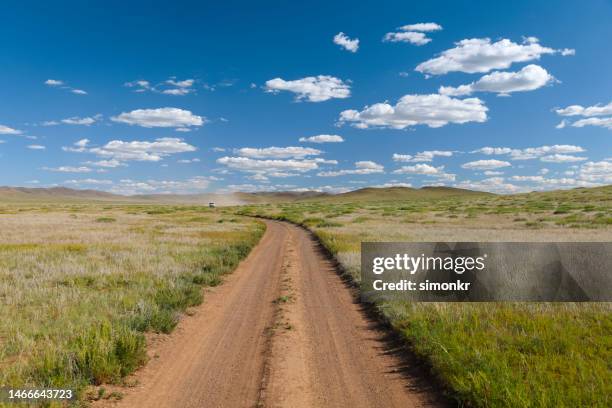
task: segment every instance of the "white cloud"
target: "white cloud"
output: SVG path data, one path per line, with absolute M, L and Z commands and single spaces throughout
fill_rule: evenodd
M 571 155 L 561 154 L 552 154 L 554 155 L 549 155 L 541 157 L 540 160 L 544 162 L 559 163 L 563 163 L 583 161 L 587 160 L 587 158 L 585 157 L 580 157 Z
M 161 91 L 161 93 L 169 95 L 182 96 L 186 95 L 192 92 L 193 92 L 193 90 L 186 88 L 173 88 L 171 89 L 166 89 Z
M 122 166 L 126 165 L 115 159 L 109 159 L 111 160 L 108 160 L 90 161 L 84 163 L 91 166 L 99 167 L 108 168 L 114 168 Z
M 276 159 L 291 158 L 304 158 L 308 156 L 315 156 L 324 153 L 320 150 L 312 148 L 290 146 L 288 147 L 272 147 L 262 148 L 250 148 L 248 147 L 237 149 L 237 153 L 241 156 L 260 159 L 272 158 Z
M 421 46 L 433 41 L 424 34 L 426 33 L 409 31 L 406 32 L 390 32 L 385 34 L 383 41 L 388 42 L 406 42 L 410 43 L 414 45 Z
M 33 150 L 45 150 L 46 148 L 46 147 L 42 145 L 32 144 L 33 145 L 28 145 L 27 148 Z
M 579 168 L 578 173 L 581 180 L 603 184 L 612 184 L 612 161 L 600 161 L 598 162 L 589 162 L 585 163 Z
M 438 31 L 443 29 L 443 27 L 436 23 L 431 22 L 427 23 L 420 23 L 405 25 L 399 28 L 405 31 L 414 31 L 429 32 Z
M 372 161 L 359 161 L 355 163 L 355 168 L 351 169 L 332 171 L 321 172 L 317 174 L 317 176 L 324 177 L 333 177 L 347 175 L 364 175 L 369 174 L 384 173 L 384 166 Z
M 124 112 L 117 116 L 111 118 L 112 121 L 145 127 L 145 128 L 160 127 L 164 128 L 171 127 L 179 128 L 183 127 L 202 126 L 205 122 L 205 118 L 193 114 L 191 111 L 170 107 L 154 109 L 139 109 L 128 112 Z
M 112 185 L 114 181 L 102 179 L 94 179 L 88 178 L 86 179 L 76 179 L 68 180 L 64 181 L 64 184 L 75 185 L 79 186 L 82 185 Z
M 584 107 L 580 105 L 571 105 L 564 108 L 560 108 L 554 110 L 558 115 L 565 116 L 582 116 L 586 117 L 601 116 L 605 116 L 612 115 L 612 101 L 606 105 L 597 104 L 592 106 Z
M 341 136 L 337 135 L 333 135 L 323 134 L 322 135 L 318 135 L 309 137 L 301 137 L 298 142 L 317 143 L 319 144 L 324 143 L 339 143 L 344 142 L 344 140 Z
M 444 95 L 455 96 L 469 95 L 475 92 L 494 92 L 500 95 L 508 95 L 514 92 L 522 92 L 535 90 L 555 81 L 555 78 L 544 69 L 537 65 L 532 64 L 524 67 L 519 72 L 503 72 L 497 71 L 484 76 L 475 82 L 457 87 L 443 86 L 439 88 L 439 93 Z
M 46 85 L 52 87 L 54 87 L 66 90 L 74 94 L 82 95 L 86 95 L 88 93 L 87 92 L 81 89 L 71 88 L 73 87 L 66 85 L 65 81 L 53 79 L 48 79 L 43 83 Z
M 511 177 L 512 180 L 517 181 L 524 181 L 541 182 L 545 180 L 545 178 L 544 177 L 540 175 L 536 176 L 524 176 L 516 175 Z
M 333 41 L 336 44 L 353 53 L 357 52 L 359 45 L 359 39 L 355 38 L 356 39 L 351 39 L 346 35 L 342 31 L 334 36 Z
M 194 79 L 177 80 L 174 76 L 165 81 L 156 85 L 152 85 L 150 81 L 142 79 L 124 83 L 125 87 L 134 88 L 134 92 L 141 93 L 147 91 L 169 95 L 181 96 L 196 92 L 192 87 L 195 83 Z
M 62 147 L 62 150 L 70 152 L 85 152 L 88 144 L 90 143 L 89 139 L 81 139 L 73 144 L 73 146 L 67 147 Z
M 538 60 L 542 55 L 559 53 L 559 50 L 541 46 L 536 38 L 528 38 L 521 45 L 507 39 L 502 39 L 494 43 L 488 38 L 463 39 L 456 43 L 456 47 L 444 51 L 437 57 L 421 63 L 416 67 L 416 71 L 431 75 L 440 75 L 455 71 L 470 73 L 485 73 L 495 69 L 506 69 L 514 63 Z
M 426 164 L 421 163 L 416 165 L 408 166 L 404 166 L 392 172 L 395 174 L 422 175 L 436 178 L 439 180 L 454 181 L 456 177 L 456 174 L 446 173 L 443 166 L 436 167 Z
M 492 177 L 493 176 L 499 176 L 504 174 L 504 172 L 500 171 L 487 170 L 482 173 L 486 176 Z
M 64 82 L 60 80 L 51 79 L 47 79 L 44 83 L 49 86 L 60 86 L 64 85 Z
M 506 194 L 522 192 L 528 191 L 528 189 L 509 183 L 505 182 L 504 178 L 500 177 L 492 177 L 477 181 L 472 181 L 468 180 L 455 184 L 454 187 L 472 190 Z
M 101 118 L 101 114 L 99 114 L 92 117 L 74 117 L 68 118 L 61 120 L 61 123 L 72 125 L 83 125 L 88 126 L 94 123 Z
M 378 188 L 387 188 L 400 187 L 411 188 L 413 184 L 408 183 L 396 182 L 392 182 L 388 183 L 380 184 L 376 185 L 372 185 L 371 187 Z
M 509 155 L 511 160 L 523 160 L 536 159 L 546 155 L 560 154 L 577 153 L 583 152 L 586 150 L 580 146 L 572 145 L 551 145 L 553 146 L 543 145 L 545 146 L 531 147 L 523 149 L 517 149 L 506 147 L 484 147 L 473 151 L 470 153 L 481 153 L 487 155 Z
M 444 166 L 435 167 L 427 164 L 418 164 L 411 166 L 403 166 L 399 169 L 394 171 L 393 173 L 398 174 L 409 174 L 430 175 L 436 175 L 442 173 L 444 169 Z
M 140 181 L 129 179 L 124 179 L 115 184 L 109 191 L 118 194 L 130 195 L 141 194 L 184 194 L 195 193 L 207 190 L 214 178 L 202 176 L 198 176 L 183 180 L 152 180 Z
M 22 131 L 3 125 L 0 125 L 0 134 L 13 135 L 19 135 L 23 133 Z
M 127 82 L 123 85 L 130 88 L 136 88 L 134 92 L 144 92 L 147 90 L 151 90 L 152 88 L 150 82 L 146 80 L 137 80 L 135 81 Z
M 289 91 L 297 94 L 296 100 L 301 100 L 305 99 L 311 102 L 319 102 L 326 101 L 333 98 L 339 98 L 341 99 L 350 97 L 350 85 L 335 77 L 326 75 L 320 75 L 315 77 L 307 77 L 296 80 L 286 81 L 280 78 L 271 79 L 266 82 L 266 92 L 276 93 L 282 91 Z
M 580 105 L 571 105 L 564 108 L 555 109 L 555 111 L 558 115 L 565 116 L 582 116 L 583 118 L 571 123 L 571 127 L 597 126 L 612 130 L 612 101 L 606 105 L 599 104 L 587 107 L 584 107 Z M 564 119 L 560 124 L 556 126 L 558 129 L 564 128 L 568 125 L 570 125 L 570 122 Z M 608 116 L 603 118 L 599 116 Z
M 217 163 L 227 166 L 229 168 L 252 173 L 265 172 L 281 172 L 294 171 L 302 173 L 318 169 L 320 164 L 336 164 L 335 161 L 320 159 L 307 159 L 301 160 L 297 159 L 281 160 L 277 159 L 273 160 L 261 160 L 245 157 L 232 157 L 226 156 L 217 159 Z
M 194 83 L 194 79 L 190 79 L 182 80 L 177 81 L 175 78 L 171 78 L 166 81 L 167 84 L 177 87 L 182 88 L 188 88 L 192 87 Z
M 479 160 L 466 163 L 460 166 L 465 169 L 476 170 L 489 170 L 512 166 L 509 162 L 491 159 L 492 160 Z
M 54 168 L 45 167 L 42 169 L 49 171 L 55 172 L 70 173 L 88 173 L 92 171 L 92 169 L 88 167 L 82 166 L 78 167 L 72 166 L 61 166 Z
M 597 126 L 612 130 L 612 117 L 605 118 L 591 118 L 581 119 L 571 124 L 574 127 L 578 127 L 580 128 L 586 126 Z
M 399 28 L 400 32 L 389 32 L 384 36 L 383 41 L 390 42 L 407 42 L 419 46 L 424 45 L 432 41 L 431 39 L 427 37 L 425 33 L 442 30 L 442 26 L 435 23 L 419 23 L 415 24 L 405 25 Z
M 178 160 L 177 162 L 181 164 L 188 164 L 201 162 L 199 158 L 194 158 L 192 159 L 186 159 Z
M 447 157 L 451 157 L 454 153 L 451 151 L 441 151 L 435 150 L 433 151 L 426 151 L 420 152 L 413 156 L 404 154 L 398 154 L 394 153 L 392 157 L 393 161 L 400 162 L 431 162 L 436 156 Z
M 173 154 L 196 151 L 195 147 L 185 142 L 179 138 L 159 138 L 152 142 L 146 141 L 132 141 L 128 142 L 119 140 L 114 140 L 107 143 L 101 147 L 90 148 L 88 151 L 97 155 L 97 156 L 109 159 L 114 159 L 118 161 L 160 161 L 165 157 Z
M 456 99 L 445 95 L 432 94 L 428 95 L 404 95 L 395 106 L 385 102 L 367 106 L 362 111 L 352 110 L 346 110 L 340 113 L 339 123 L 351 122 L 357 128 L 382 127 L 388 127 L 396 129 L 402 129 L 417 125 L 426 125 L 433 128 L 441 127 L 451 123 L 483 122 L 487 120 L 487 108 L 479 98 Z

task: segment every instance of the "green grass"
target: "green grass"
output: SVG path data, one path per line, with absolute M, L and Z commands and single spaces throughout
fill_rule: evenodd
M 384 302 L 377 305 L 385 319 L 407 342 L 417 355 L 431 367 L 432 372 L 460 405 L 478 407 L 610 407 L 612 391 L 612 307 L 608 304 L 553 304 L 499 303 L 475 304 Z M 342 265 L 348 276 L 356 282 L 360 281 L 360 242 L 368 241 L 611 241 L 612 187 L 598 188 L 502 196 L 462 195 L 399 199 L 359 201 L 359 197 L 351 198 L 241 207 L 235 210 L 239 213 L 290 221 L 309 228 Z M 334 226 L 325 225 L 333 214 Z
M 145 332 L 169 333 L 176 326 L 183 310 L 203 302 L 202 286 L 214 286 L 246 256 L 262 234 L 264 225 L 254 220 L 233 215 L 230 222 L 218 223 L 223 214 L 196 207 L 113 206 L 105 209 L 98 205 L 79 205 L 21 206 L 14 204 L 0 216 L 0 315 L 4 317 L 0 322 L 0 385 L 17 387 L 71 387 L 81 394 L 89 384 L 116 383 L 146 361 Z

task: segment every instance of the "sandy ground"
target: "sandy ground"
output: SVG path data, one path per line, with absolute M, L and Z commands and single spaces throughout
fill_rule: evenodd
M 126 407 L 416 407 L 443 405 L 440 395 L 428 385 L 417 365 L 407 359 L 407 355 L 355 299 L 319 246 L 305 230 L 285 223 L 267 221 L 267 230 L 261 241 L 248 257 L 222 285 L 206 292 L 204 303 L 196 309 L 193 315 L 183 319 L 173 334 L 153 346 L 155 357 L 132 377 L 136 387 L 121 389 L 124 397 L 121 401 L 93 404 Z

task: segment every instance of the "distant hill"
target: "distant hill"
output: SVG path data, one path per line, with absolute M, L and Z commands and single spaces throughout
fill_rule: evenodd
M 86 190 L 72 189 L 63 187 L 43 188 L 7 187 L 0 186 L 0 201 L 20 202 L 39 201 L 88 201 L 92 200 L 97 201 L 123 201 L 130 200 L 129 197 L 114 194 L 95 190 Z
M 327 200 L 336 201 L 386 201 L 435 198 L 440 197 L 440 198 L 471 195 L 475 196 L 480 195 L 493 195 L 492 193 L 480 192 L 464 189 L 449 187 L 441 187 L 429 186 L 417 189 L 405 187 L 393 187 L 381 188 L 369 187 L 356 190 L 345 193 L 328 196 Z
M 207 205 L 211 201 L 220 206 L 284 202 L 288 202 L 317 197 L 324 197 L 329 194 L 314 191 L 300 192 L 269 192 L 243 193 L 239 192 L 222 194 L 216 193 L 190 194 L 183 195 L 179 194 L 158 194 L 125 196 L 96 190 L 85 190 L 73 189 L 62 187 L 44 188 L 0 187 L 0 202 L 86 202 L 90 201 L 97 202 L 137 203 L 144 204 L 174 204 Z
M 218 206 L 223 206 L 308 201 L 354 202 L 366 201 L 396 201 L 458 197 L 494 196 L 494 194 L 450 187 L 429 186 L 420 188 L 394 187 L 381 188 L 369 187 L 338 194 L 333 194 L 314 191 L 294 192 L 260 192 L 210 193 L 182 195 L 178 194 L 159 194 L 126 196 L 95 190 L 72 189 L 64 187 L 42 188 L 8 187 L 0 187 L 0 203 L 32 203 L 77 202 L 81 203 L 94 202 L 104 202 L 122 204 L 143 204 L 206 205 L 210 202 L 214 202 Z M 612 185 L 592 188 L 579 188 L 564 190 L 524 193 L 516 196 L 529 195 L 552 199 L 571 199 L 583 197 L 593 197 L 602 201 L 608 200 Z

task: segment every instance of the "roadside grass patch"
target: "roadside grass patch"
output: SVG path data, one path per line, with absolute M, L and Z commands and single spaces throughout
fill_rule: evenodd
M 612 312 L 610 304 L 498 303 L 428 303 L 384 302 L 378 305 L 385 318 L 421 359 L 425 361 L 460 406 L 475 407 L 610 407 L 612 367 Z M 398 202 L 389 201 L 358 203 L 336 201 L 249 206 L 248 214 L 289 221 L 309 227 L 355 282 L 360 280 L 360 245 L 362 241 L 409 241 L 426 242 L 449 241 L 612 241 L 612 187 L 597 188 L 485 197 L 456 197 L 452 199 L 420 199 Z M 340 214 L 348 207 L 360 208 L 337 227 L 316 226 L 332 214 Z
M 200 215 L 208 209 L 197 207 L 162 207 L 115 206 L 104 208 L 94 204 L 78 210 L 84 216 L 70 217 L 75 208 L 58 204 L 42 208 L 15 204 L 13 215 L 0 217 L 0 315 L 12 317 L 0 320 L 0 384 L 16 387 L 66 387 L 76 389 L 81 397 L 85 387 L 92 384 L 116 383 L 146 361 L 146 346 L 144 333 L 148 331 L 168 333 L 175 327 L 186 308 L 202 303 L 202 286 L 219 285 L 224 274 L 231 272 L 257 242 L 265 230 L 263 224 L 255 220 L 233 215 L 229 223 L 217 224 L 220 215 L 209 213 Z M 105 219 L 121 219 L 120 223 Z

